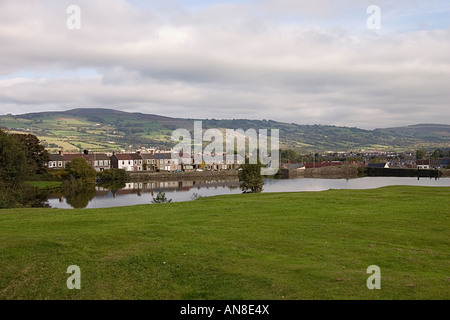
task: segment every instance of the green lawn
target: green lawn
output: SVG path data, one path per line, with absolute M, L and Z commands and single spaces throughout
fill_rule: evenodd
M 320 192 L 250 194 L 212 197 L 189 202 L 138 206 L 122 208 L 80 210 L 39 209 L 0 210 L 0 299 L 364 299 L 446 299 L 450 297 L 449 251 L 450 233 L 449 188 L 403 187 L 386 187 L 374 190 L 335 190 Z M 366 287 L 367 269 L 371 264 L 381 267 L 381 290 L 370 290 Z M 68 290 L 66 268 L 77 264 L 81 270 L 81 290 Z

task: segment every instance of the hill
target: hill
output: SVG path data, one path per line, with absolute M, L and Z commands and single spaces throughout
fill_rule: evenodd
M 404 127 L 399 127 L 380 129 L 375 129 L 376 132 L 386 133 L 411 138 L 427 140 L 437 142 L 442 142 L 443 140 L 450 139 L 450 125 L 428 124 L 418 124 Z
M 0 115 L 0 128 L 23 132 L 30 132 L 38 136 L 41 141 L 51 150 L 77 151 L 81 149 L 89 149 L 97 151 L 108 151 L 138 148 L 142 146 L 149 147 L 169 148 L 175 145 L 170 138 L 174 129 L 185 128 L 192 132 L 194 119 L 171 118 L 158 115 L 138 113 L 131 113 L 108 109 L 76 109 L 67 111 L 30 113 L 19 115 Z M 344 127 L 325 125 L 300 125 L 293 123 L 284 123 L 271 120 L 258 120 L 236 119 L 221 120 L 213 119 L 203 119 L 203 128 L 236 129 L 279 129 L 281 147 L 294 149 L 303 153 L 323 151 L 344 151 L 369 149 L 384 150 L 413 151 L 418 148 L 432 149 L 437 148 L 448 148 L 450 144 L 450 125 L 428 124 L 413 125 L 405 127 L 367 130 L 351 127 Z

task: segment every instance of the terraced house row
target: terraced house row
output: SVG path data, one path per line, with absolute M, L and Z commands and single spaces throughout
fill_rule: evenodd
M 166 172 L 181 171 L 210 170 L 216 170 L 214 171 L 235 169 L 239 168 L 242 163 L 237 157 L 230 161 L 225 160 L 206 161 L 201 164 L 195 164 L 192 156 L 187 156 L 188 161 L 184 160 L 180 163 L 177 159 L 172 159 L 171 153 L 117 153 L 113 152 L 110 156 L 104 153 L 92 153 L 86 150 L 84 152 L 75 154 L 59 152 L 58 154 L 51 154 L 47 166 L 50 169 L 64 169 L 67 164 L 75 158 L 83 158 L 98 172 L 112 168 L 122 169 L 126 171 L 143 171 L 158 172 L 162 171 Z

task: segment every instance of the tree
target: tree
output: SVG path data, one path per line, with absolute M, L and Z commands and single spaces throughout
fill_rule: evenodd
M 416 152 L 416 160 L 418 160 L 425 159 L 426 155 L 426 152 L 422 149 L 418 150 Z
M 246 158 L 246 163 L 242 165 L 238 175 L 239 179 L 242 183 L 241 188 L 244 193 L 258 193 L 262 192 L 263 188 L 264 182 L 263 178 L 261 174 L 261 168 L 262 166 L 260 162 L 256 164 L 249 164 Z
M 13 136 L 21 143 L 23 147 L 26 154 L 26 161 L 28 165 L 28 174 L 41 174 L 46 173 L 46 164 L 49 160 L 49 155 L 44 146 L 40 144 L 40 140 L 34 135 L 30 134 L 14 134 Z
M 97 173 L 88 163 L 84 158 L 78 157 L 80 158 L 75 158 L 70 162 L 66 166 L 65 170 L 67 173 L 67 177 L 71 179 L 80 179 L 87 183 L 95 183 L 95 178 L 96 180 Z
M 280 156 L 281 162 L 285 163 L 287 162 L 296 163 L 300 161 L 300 156 L 296 151 L 288 149 L 285 149 L 280 151 Z
M 431 158 L 433 159 L 444 158 L 445 156 L 445 155 L 444 151 L 440 149 L 437 149 L 432 153 Z
M 5 188 L 17 189 L 26 179 L 28 175 L 28 168 L 25 151 L 19 140 L 12 135 L 10 135 L 0 130 L 0 180 L 2 181 Z

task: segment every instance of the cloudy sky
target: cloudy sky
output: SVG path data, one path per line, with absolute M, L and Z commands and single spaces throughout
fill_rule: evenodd
M 368 129 L 422 123 L 449 123 L 450 78 L 450 0 L 339 0 L 211 0 L 157 0 L 153 1 L 141 0 L 0 0 L 0 114 L 88 108 L 111 108 L 125 111 L 149 113 L 175 117 L 230 119 L 235 118 L 266 119 L 303 124 L 330 124 L 359 127 Z M 374 11 L 366 11 L 371 4 L 380 7 L 380 29 L 372 29 Z M 66 11 L 71 4 L 80 7 L 80 29 L 67 28 L 76 24 L 75 16 Z

